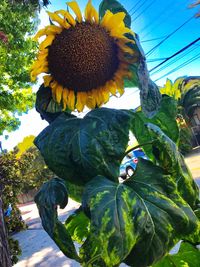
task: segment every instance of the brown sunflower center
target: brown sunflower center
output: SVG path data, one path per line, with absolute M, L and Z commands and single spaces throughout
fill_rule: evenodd
M 56 36 L 52 44 L 49 48 L 48 60 L 49 70 L 52 75 L 57 82 L 67 88 L 76 91 L 89 91 L 105 84 L 107 81 L 112 79 L 114 74 L 118 70 L 119 61 L 117 56 L 118 48 L 114 40 L 104 28 L 99 25 L 86 23 L 84 22 L 68 29 L 64 29 L 60 34 Z

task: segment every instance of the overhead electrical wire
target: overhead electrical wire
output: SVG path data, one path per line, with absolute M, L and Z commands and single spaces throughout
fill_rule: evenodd
M 140 6 L 139 4 L 139 6 L 136 10 L 131 13 L 130 14 L 131 18 L 142 6 L 144 6 L 146 2 L 146 0 L 144 0 L 141 4 Z
M 157 18 L 153 20 L 154 21 L 145 27 L 147 28 L 152 27 L 153 24 L 153 29 L 150 30 L 146 33 L 142 35 L 142 39 L 149 35 L 149 34 L 153 34 L 152 33 L 157 26 L 159 27 L 164 23 L 166 23 L 169 19 L 170 18 L 174 16 L 174 13 L 181 12 L 180 9 L 178 1 L 176 1 L 174 5 L 171 4 L 175 2 L 173 2 L 167 6 L 165 11 L 157 15 Z M 144 30 L 144 27 L 140 33 L 139 32 L 140 36 Z M 163 16 L 163 14 L 167 15 L 168 16 Z M 188 2 L 188 0 L 184 0 L 187 2 Z M 170 7 L 170 8 L 167 7 L 171 6 Z M 172 7 L 174 8 L 171 8 Z M 169 11 L 170 10 L 172 11 Z M 156 22 L 158 23 L 155 23 Z
M 137 5 L 142 1 L 140 0 L 136 2 L 136 4 L 128 11 L 129 15 L 133 9 L 137 7 Z
M 200 53 L 198 53 L 198 54 L 188 60 L 183 63 L 179 65 L 178 66 L 167 73 L 163 75 L 155 80 L 153 81 L 155 82 L 173 73 L 189 64 L 195 61 L 200 58 Z
M 147 60 L 147 63 L 157 62 L 158 61 L 165 60 L 167 58 L 154 58 L 156 59 L 151 59 Z
M 155 75 L 155 74 L 160 72 L 164 70 L 175 63 L 189 54 L 198 48 L 198 47 L 194 45 L 194 47 L 190 47 L 189 51 L 185 51 L 184 53 L 179 55 L 177 59 L 176 57 L 171 61 L 170 59 L 170 62 L 169 62 L 165 65 L 156 70 L 152 73 L 151 72 L 151 76 Z
M 175 53 L 169 57 L 167 58 L 163 61 L 151 69 L 149 72 L 151 72 L 159 67 L 171 59 L 183 52 L 196 43 L 200 40 L 200 38 L 197 38 L 197 39 L 187 45 Z
M 140 35 L 142 32 L 150 27 L 152 27 L 153 23 L 154 25 L 157 20 L 160 20 L 161 17 L 162 19 L 163 14 L 167 13 L 169 11 L 169 7 L 173 6 L 172 5 L 172 3 L 174 3 L 174 0 L 171 1 L 173 2 L 170 2 L 170 4 L 165 7 L 163 7 L 165 8 L 160 11 L 162 12 L 158 12 L 162 15 L 158 16 L 157 16 L 153 19 L 152 19 L 151 23 L 150 23 L 142 28 L 138 33 Z
M 141 41 L 140 42 L 142 43 L 149 42 L 162 39 L 166 37 L 167 35 L 160 37 L 147 40 Z
M 136 17 L 137 18 L 132 19 L 131 22 L 136 21 L 145 11 L 146 13 L 146 9 L 147 10 L 158 0 L 153 0 L 148 4 L 150 5 L 146 6 L 147 7 L 143 9 Z
M 168 39 L 172 36 L 178 31 L 182 28 L 194 18 L 194 15 L 188 19 L 182 24 L 177 28 L 169 34 L 160 42 L 147 52 L 146 55 L 148 57 L 150 55 L 161 45 Z

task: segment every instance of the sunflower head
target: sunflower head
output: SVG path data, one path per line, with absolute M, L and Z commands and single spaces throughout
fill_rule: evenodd
M 92 5 L 90 0 L 86 6 L 84 15 L 83 17 L 77 2 L 67 2 L 68 7 L 72 10 L 75 16 L 73 16 L 69 11 L 59 10 L 53 13 L 48 12 L 49 18 L 56 24 L 47 26 L 36 34 L 35 39 L 45 36 L 45 39 L 40 43 L 38 56 L 32 67 L 31 76 L 33 81 L 41 73 L 47 73 L 43 77 L 45 86 L 51 88 L 53 97 L 57 102 L 62 104 L 63 109 L 77 110 L 81 112 L 85 106 L 91 109 L 98 107 L 105 103 L 109 100 L 110 95 L 123 94 L 124 90 L 124 79 L 131 78 L 131 73 L 129 69 L 130 65 L 138 61 L 138 54 L 134 47 L 136 46 L 134 39 L 135 34 L 127 27 L 124 21 L 126 16 L 126 12 L 118 12 L 114 14 L 108 9 L 100 19 L 98 13 Z

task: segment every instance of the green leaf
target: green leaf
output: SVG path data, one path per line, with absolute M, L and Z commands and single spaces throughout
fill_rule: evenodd
M 64 208 L 68 202 L 68 197 L 67 190 L 65 186 L 65 182 L 61 179 L 55 178 L 47 182 L 43 184 L 43 185 L 35 197 L 35 201 L 37 205 L 42 222 L 43 227 L 48 234 L 52 238 L 63 253 L 68 257 L 79 261 L 79 258 L 76 252 L 75 247 L 72 240 L 70 235 L 64 225 L 58 220 L 57 209 L 57 205 L 60 205 L 60 208 Z
M 81 249 L 81 253 L 83 256 L 85 262 L 89 261 L 96 262 L 95 258 L 103 260 L 107 266 L 114 266 L 119 264 L 129 253 L 136 242 L 138 236 L 134 229 L 134 223 L 132 219 L 132 212 L 135 201 L 133 191 L 122 184 L 115 183 L 101 176 L 97 176 L 87 184 L 83 197 L 83 209 L 89 209 L 89 211 L 91 222 L 90 235 L 88 239 Z M 136 219 L 140 220 L 139 215 Z
M 114 14 L 120 12 L 124 12 L 126 15 L 124 21 L 126 27 L 131 28 L 131 17 L 127 11 L 118 1 L 114 0 L 102 0 L 102 1 L 99 7 L 99 12 L 100 20 L 102 19 L 105 14 L 107 10 L 109 10 Z
M 124 184 L 132 189 L 135 196 L 131 198 L 136 201 L 132 209 L 133 211 L 133 222 L 135 231 L 139 233 L 139 237 L 136 244 L 125 261 L 129 265 L 137 267 L 145 267 L 150 265 L 165 255 L 175 244 L 179 240 L 191 234 L 196 233 L 199 229 L 199 221 L 188 204 L 181 198 L 172 177 L 164 174 L 163 169 L 155 165 L 151 162 L 140 158 L 135 174 L 131 178 L 124 182 Z M 140 217 L 140 221 L 136 220 Z
M 163 96 L 159 110 L 156 115 L 152 118 L 147 118 L 142 111 L 137 112 L 132 115 L 133 119 L 132 124 L 132 128 L 131 129 L 136 137 L 140 145 L 141 144 L 147 143 L 149 142 L 153 139 L 145 125 L 145 124 L 149 122 L 159 126 L 165 134 L 169 136 L 175 143 L 177 143 L 179 139 L 179 129 L 177 123 L 175 119 L 177 110 L 177 105 L 176 101 L 172 99 L 173 98 L 167 96 Z M 143 147 L 143 148 L 145 152 L 149 158 L 154 159 L 154 155 L 152 153 L 152 146 L 148 145 Z
M 188 243 L 182 241 L 180 249 L 177 254 L 173 255 L 168 255 L 166 256 L 160 261 L 156 264 L 151 267 L 195 267 L 199 266 L 200 260 L 200 250 Z
M 117 181 L 119 174 L 119 167 L 124 156 L 129 137 L 130 120 L 130 116 L 127 111 L 102 108 L 101 108 L 90 111 L 83 119 L 77 118 L 70 118 L 63 114 L 57 118 L 35 139 L 35 143 L 42 154 L 49 168 L 60 177 L 74 184 L 83 185 L 97 175 L 106 175 L 109 179 Z
M 81 203 L 82 199 L 83 192 L 84 188 L 83 186 L 74 184 L 75 183 L 70 183 L 69 181 L 65 180 L 65 183 L 68 190 L 68 193 L 69 197 L 77 202 Z
M 155 141 L 153 145 L 157 150 L 156 157 L 159 164 L 165 171 L 165 173 L 172 175 L 177 185 L 178 190 L 183 199 L 194 209 L 196 209 L 200 203 L 199 198 L 199 189 L 192 176 L 184 161 L 184 157 L 180 154 L 176 145 L 167 135 L 162 132 L 160 128 L 155 125 L 148 123 L 146 126 L 152 137 Z
M 88 218 L 82 210 L 80 208 L 74 212 L 75 213 L 71 214 L 65 222 L 65 224 L 66 228 L 70 235 L 72 239 L 80 244 L 82 244 L 85 238 L 86 239 L 88 237 L 89 229 L 90 222 Z

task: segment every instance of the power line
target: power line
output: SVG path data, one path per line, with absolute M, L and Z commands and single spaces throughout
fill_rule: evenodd
M 132 19 L 132 22 L 137 20 L 145 11 L 146 13 L 146 9 L 147 10 L 158 0 L 152 0 L 147 7 L 140 12 L 138 16 L 134 19 Z
M 140 0 L 136 2 L 136 4 L 128 11 L 129 15 L 130 13 L 133 9 L 137 7 L 137 6 L 140 2 Z
M 130 14 L 131 18 L 142 6 L 146 3 L 146 0 L 144 0 L 141 4 L 140 6 L 139 4 L 139 6 L 135 11 Z
M 152 27 L 153 23 L 154 25 L 156 21 L 161 19 L 159 18 L 163 16 L 163 15 L 164 14 L 168 12 L 169 11 L 169 7 L 173 6 L 172 5 L 173 2 L 174 4 L 174 0 L 171 1 L 169 5 L 166 5 L 168 6 L 163 8 L 165 9 L 160 10 L 162 11 L 158 13 L 162 14 L 161 16 L 158 16 L 158 15 L 153 19 L 152 19 L 151 23 L 150 23 L 142 28 L 138 33 L 139 35 L 146 29 L 150 27 Z
M 198 38 L 192 42 L 181 49 L 175 53 L 171 56 L 167 58 L 163 61 L 151 69 L 149 72 L 151 72 L 159 67 L 174 57 L 186 50 L 190 47 L 196 43 L 200 40 L 200 38 Z
M 157 79 L 153 81 L 155 82 L 173 73 L 174 72 L 175 72 L 180 69 L 193 62 L 200 58 L 200 53 L 199 53 L 190 59 L 186 61 L 170 71 L 164 75 L 163 75 Z
M 194 47 L 191 47 L 189 51 L 186 51 L 182 56 L 182 54 L 178 56 L 180 57 L 176 58 L 168 63 L 168 64 L 165 65 L 152 73 L 151 72 L 151 76 L 156 74 L 157 73 L 158 73 L 167 68 L 171 65 L 172 65 L 181 59 L 186 56 L 190 53 L 198 48 L 199 47 L 194 45 Z
M 156 58 L 154 59 L 150 59 L 146 61 L 149 63 L 155 62 L 167 59 L 165 58 Z
M 162 39 L 166 37 L 167 35 L 164 36 L 155 38 L 147 40 L 141 41 L 141 43 L 149 42 Z
M 168 39 L 172 36 L 179 30 L 192 20 L 194 17 L 194 15 L 188 19 L 182 24 L 177 28 L 169 34 L 160 42 L 146 53 L 146 56 L 148 56 L 152 54 L 156 49 Z
M 171 7 L 173 2 L 172 2 L 170 6 L 170 3 L 162 13 L 160 12 L 162 15 L 162 16 L 157 15 L 158 19 L 154 19 L 154 20 L 152 19 L 153 23 L 152 21 L 148 26 L 147 24 L 146 28 L 152 28 L 152 24 L 153 25 L 153 29 L 148 31 L 147 33 L 142 36 L 142 38 L 144 38 L 150 34 L 152 34 L 152 30 L 153 32 L 154 30 L 157 26 L 159 27 L 164 23 L 169 20 L 169 18 L 173 17 L 175 12 L 176 14 L 178 10 L 180 12 L 181 12 L 180 9 L 180 3 L 177 2 L 179 1 L 174 1 L 175 3 L 173 6 L 173 10 Z M 169 5 L 171 10 L 170 12 L 169 10 Z M 184 0 L 187 2 L 188 2 L 188 0 Z M 177 11 L 177 7 L 178 5 L 178 9 Z M 164 13 L 165 15 L 164 17 L 163 15 Z M 158 21 L 157 22 L 157 23 L 154 22 Z

